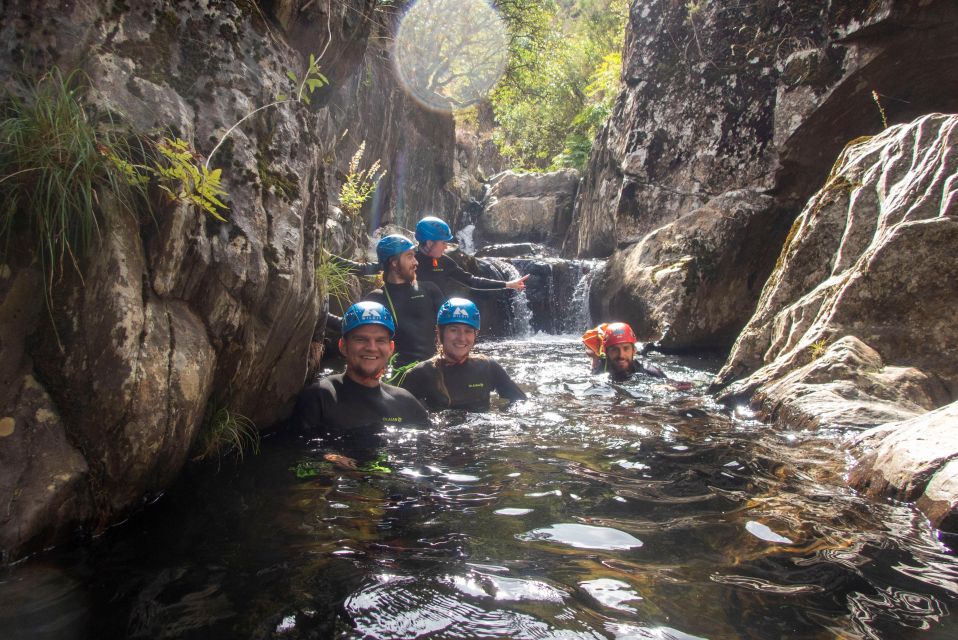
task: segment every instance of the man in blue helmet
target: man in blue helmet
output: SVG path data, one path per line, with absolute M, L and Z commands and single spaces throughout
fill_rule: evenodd
M 527 397 L 498 363 L 482 355 L 470 354 L 480 327 L 480 314 L 475 304 L 469 300 L 461 298 L 451 298 L 442 305 L 437 315 L 437 329 L 440 346 L 439 354 L 413 368 L 405 377 L 400 384 L 434 411 L 448 408 L 472 411 L 484 411 L 489 409 L 491 390 L 510 401 L 523 400 Z
M 385 424 L 428 424 L 428 415 L 422 405 L 408 391 L 380 382 L 380 378 L 393 351 L 394 321 L 388 309 L 375 302 L 359 302 L 348 308 L 343 317 L 343 335 L 339 342 L 339 348 L 346 361 L 345 373 L 331 375 L 304 388 L 299 395 L 291 421 L 294 428 L 334 440 L 373 434 Z
M 444 254 L 448 241 L 453 239 L 450 227 L 440 218 L 429 216 L 421 219 L 416 225 L 415 236 L 420 245 L 416 254 L 417 263 L 417 277 L 422 282 L 434 282 L 446 294 L 451 287 L 450 280 L 472 289 L 483 290 L 502 290 L 506 289 L 523 290 L 525 286 L 526 275 L 511 281 L 504 281 L 480 277 L 463 270 L 455 261 Z
M 427 359 L 435 353 L 435 322 L 436 314 L 443 301 L 443 294 L 433 282 L 418 282 L 414 242 L 401 235 L 392 234 L 384 237 L 377 243 L 377 256 L 383 269 L 384 286 L 367 294 L 363 299 L 380 303 L 389 309 L 395 322 L 395 341 L 397 354 L 393 362 L 393 367 L 398 368 Z

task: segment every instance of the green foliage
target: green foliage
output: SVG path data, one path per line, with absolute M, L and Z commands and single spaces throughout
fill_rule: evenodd
M 287 469 L 293 472 L 297 479 L 310 479 L 333 471 L 333 466 L 330 462 L 310 460 L 301 460 L 294 466 Z
M 135 155 L 143 155 L 138 140 L 113 122 L 109 116 L 100 116 L 82 105 L 80 75 L 74 72 L 65 77 L 55 68 L 34 83 L 23 82 L 3 96 L 0 105 L 0 225 L 0 258 L 6 259 L 14 233 L 24 231 L 30 237 L 45 280 L 44 295 L 50 309 L 54 284 L 69 264 L 80 273 L 79 261 L 89 250 L 107 223 L 108 210 L 100 207 L 100 198 L 108 194 L 126 211 L 133 214 L 146 204 L 146 180 L 135 171 Z
M 196 447 L 197 453 L 193 460 L 201 460 L 231 454 L 242 460 L 247 452 L 259 454 L 260 436 L 255 424 L 248 418 L 225 407 L 216 405 L 212 400 L 208 405 Z
M 385 170 L 380 171 L 380 160 L 375 160 L 367 169 L 358 169 L 365 150 L 365 140 L 351 159 L 348 172 L 339 192 L 340 207 L 347 215 L 357 216 L 365 202 L 372 196 L 380 179 L 386 174 Z
M 159 154 L 153 167 L 145 167 L 159 178 L 159 188 L 166 192 L 172 199 L 194 204 L 220 221 L 226 221 L 218 211 L 228 207 L 219 199 L 228 195 L 221 183 L 222 169 L 209 170 L 206 166 L 198 164 L 198 159 L 187 142 L 180 139 L 164 138 L 156 147 Z
M 625 0 L 564 0 L 560 2 L 513 2 L 510 11 L 503 11 L 512 34 L 510 63 L 506 75 L 493 92 L 491 100 L 500 128 L 494 137 L 503 155 L 522 168 L 541 169 L 571 166 L 584 168 L 595 135 L 609 113 L 619 90 L 620 52 L 628 8 Z
M 349 269 L 323 250 L 320 255 L 315 271 L 318 284 L 328 297 L 336 300 L 342 308 L 347 308 L 352 298 L 350 288 L 350 274 Z
M 822 356 L 826 351 L 828 347 L 828 341 L 823 338 L 813 343 L 810 347 L 810 352 L 813 360 L 816 360 Z

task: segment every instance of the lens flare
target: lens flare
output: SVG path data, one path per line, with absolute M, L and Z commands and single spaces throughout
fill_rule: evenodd
M 508 55 L 507 39 L 505 25 L 494 9 L 485 0 L 418 0 L 403 17 L 398 31 L 393 58 L 399 80 L 407 92 L 423 105 L 436 110 L 455 111 L 476 103 L 486 95 L 503 73 Z

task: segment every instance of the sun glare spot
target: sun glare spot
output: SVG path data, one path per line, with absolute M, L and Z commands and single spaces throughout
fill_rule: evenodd
M 423 105 L 435 110 L 454 111 L 468 107 L 484 98 L 503 73 L 508 55 L 507 39 L 505 25 L 494 9 L 484 0 L 417 0 L 403 17 L 395 43 L 394 62 L 399 80 L 407 92 Z

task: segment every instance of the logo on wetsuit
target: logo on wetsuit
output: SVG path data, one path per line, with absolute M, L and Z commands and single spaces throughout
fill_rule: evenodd
M 383 417 L 382 419 L 384 422 L 399 423 L 403 422 L 403 418 L 401 417 Z
M 473 383 L 468 385 L 468 388 L 484 388 L 484 383 Z
M 410 297 L 411 300 L 422 298 L 426 297 L 425 296 L 424 294 L 419 294 L 421 295 L 415 295 Z

